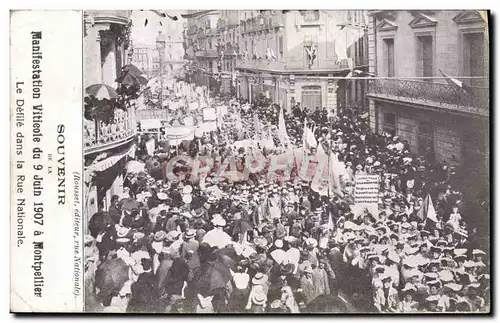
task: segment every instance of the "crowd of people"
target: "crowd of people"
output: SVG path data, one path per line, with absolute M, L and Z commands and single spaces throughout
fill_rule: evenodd
M 366 117 L 349 111 L 330 117 L 326 110 L 296 106 L 284 116 L 289 142 L 282 144 L 278 135 L 280 107 L 275 104 L 243 108 L 238 104 L 218 101 L 228 109 L 222 126 L 216 131 L 176 148 L 159 146 L 154 156 L 150 156 L 138 145 L 137 160 L 145 163 L 145 171 L 127 173 L 122 196 L 112 196 L 110 207 L 101 208 L 89 221 L 85 244 L 86 311 L 188 313 L 305 313 L 318 312 L 343 313 L 488 312 L 490 307 L 489 247 L 482 244 L 468 221 L 467 203 L 455 185 L 457 175 L 455 169 L 412 154 L 408 143 L 393 135 L 372 133 Z M 337 191 L 321 194 L 311 188 L 311 183 L 293 175 L 289 180 L 254 175 L 239 181 L 209 176 L 203 179 L 178 176 L 179 180 L 168 179 L 163 168 L 166 162 L 176 155 L 211 156 L 220 164 L 230 155 L 245 160 L 245 155 L 258 148 L 265 157 L 303 146 L 304 123 L 313 126 L 318 147 L 307 147 L 307 154 L 314 155 L 319 150 L 333 152 L 344 169 L 339 179 L 341 184 Z M 355 210 L 353 195 L 355 176 L 364 174 L 379 175 L 380 181 L 378 212 Z M 255 138 L 260 133 L 270 134 L 274 147 L 236 147 L 234 142 Z M 181 166 L 174 169 L 176 173 L 190 173 Z

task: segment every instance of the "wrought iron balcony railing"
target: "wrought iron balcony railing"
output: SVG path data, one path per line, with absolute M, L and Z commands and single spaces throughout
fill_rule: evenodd
M 478 114 L 485 116 L 489 116 L 489 89 L 486 87 L 470 87 L 468 92 L 445 83 L 434 81 L 391 79 L 375 79 L 369 81 L 369 96 L 426 105 L 466 113 Z
M 107 125 L 99 121 L 91 121 L 84 118 L 84 148 L 85 154 L 89 154 L 98 152 L 118 147 L 133 140 L 136 134 L 136 124 L 133 109 L 126 110 L 128 111 L 118 110 L 115 111 L 115 119 L 113 123 Z
M 229 43 L 222 44 L 219 46 L 218 47 L 218 52 L 220 55 L 223 51 L 224 55 L 234 55 L 234 53 L 238 54 L 239 52 L 239 46 L 237 45 L 239 44 L 227 42 Z

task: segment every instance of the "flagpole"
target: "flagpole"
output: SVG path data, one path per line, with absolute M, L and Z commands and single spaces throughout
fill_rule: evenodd
M 329 124 L 328 122 L 329 127 L 329 131 L 328 148 L 328 189 L 328 200 L 330 200 L 330 191 L 331 179 L 330 172 L 331 172 L 330 168 L 331 150 L 331 136 L 332 130 L 331 117 L 329 117 Z

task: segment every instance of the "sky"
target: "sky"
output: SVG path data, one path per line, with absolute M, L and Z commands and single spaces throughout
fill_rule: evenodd
M 172 16 L 177 16 L 179 20 L 175 21 L 168 18 L 164 18 L 160 17 L 155 13 L 151 11 L 145 11 L 133 10 L 132 17 L 131 39 L 135 47 L 139 47 L 156 48 L 156 38 L 160 30 L 167 35 L 172 36 L 172 39 L 182 40 L 183 24 L 188 19 L 183 19 L 180 14 L 181 14 L 181 10 L 175 10 L 163 11 Z M 145 19 L 148 19 L 148 24 L 144 27 Z M 161 20 L 162 25 L 159 24 Z

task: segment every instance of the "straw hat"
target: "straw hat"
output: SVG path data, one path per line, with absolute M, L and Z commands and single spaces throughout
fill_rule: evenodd
M 387 260 L 388 259 L 393 262 L 395 263 L 399 263 L 401 259 L 400 258 L 398 254 L 394 252 L 389 252 L 387 256 Z
M 251 302 L 256 305 L 265 305 L 265 304 L 267 300 L 267 296 L 263 290 L 259 289 L 252 294 Z
M 475 256 L 479 255 L 481 256 L 485 256 L 486 254 L 485 252 L 479 249 L 474 249 L 472 253 Z
M 415 292 L 417 291 L 416 287 L 412 284 L 410 283 L 406 283 L 404 287 L 401 291 L 404 292 L 412 291 Z
M 305 242 L 307 246 L 314 248 L 318 245 L 318 243 L 316 239 L 312 238 L 307 238 Z
M 458 291 L 462 290 L 463 286 L 459 284 L 452 282 L 444 285 L 444 288 L 448 289 L 454 292 L 460 292 Z
M 122 226 L 120 225 L 116 225 L 115 228 L 117 233 L 117 237 L 119 238 L 123 238 L 124 237 L 130 232 L 131 228 Z
M 268 279 L 267 275 L 266 275 L 262 273 L 258 272 L 259 273 L 256 273 L 252 280 L 252 284 L 257 285 L 262 285 L 266 283 L 267 283 Z
M 168 195 L 162 192 L 158 193 L 157 194 L 158 199 L 162 200 L 166 200 L 168 199 Z
M 169 241 L 173 242 L 173 241 L 177 240 L 180 234 L 180 232 L 174 230 L 169 232 L 168 232 L 166 236 L 166 240 Z
M 211 220 L 213 221 L 211 221 L 214 226 L 220 226 L 222 227 L 226 225 L 226 220 L 221 217 L 213 217 L 215 218 Z
M 166 232 L 162 230 L 158 231 L 154 234 L 154 241 L 160 242 L 164 240 L 167 236 Z
M 268 243 L 266 239 L 263 237 L 257 237 L 255 238 L 254 239 L 254 243 L 259 247 L 264 248 L 266 247 Z
M 447 270 L 443 270 L 439 272 L 439 276 L 440 280 L 444 282 L 445 283 L 452 282 L 454 279 L 454 277 L 451 271 Z
M 182 190 L 182 194 L 191 194 L 193 190 L 192 186 L 188 185 L 184 186 Z
M 185 204 L 188 204 L 192 202 L 192 197 L 189 193 L 189 195 L 185 194 L 187 195 L 183 195 L 182 199 Z
M 291 263 L 287 263 L 289 264 L 282 264 L 280 267 L 280 274 L 283 275 L 283 276 L 292 274 L 294 272 L 295 266 Z
M 196 231 L 192 229 L 188 230 L 184 233 L 184 238 L 189 239 L 194 238 L 196 235 Z
M 430 281 L 433 281 L 438 279 L 439 275 L 437 273 L 431 272 L 427 272 L 429 273 L 424 273 L 424 277 Z

